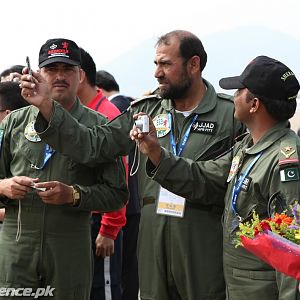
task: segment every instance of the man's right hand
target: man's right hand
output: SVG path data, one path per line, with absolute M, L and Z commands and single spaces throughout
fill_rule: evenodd
M 149 132 L 147 133 L 142 133 L 135 125 L 130 132 L 130 137 L 133 141 L 134 139 L 138 145 L 139 149 L 143 154 L 147 155 L 154 165 L 157 166 L 159 165 L 161 158 L 161 147 L 158 140 L 157 136 L 156 129 L 151 118 L 149 116 Z M 146 114 L 142 113 L 138 113 L 133 116 L 134 119 L 138 119 L 139 116 L 144 115 Z
M 25 68 L 23 70 L 23 74 L 20 79 L 20 86 L 22 89 L 21 93 L 24 99 L 31 104 L 37 107 L 40 111 L 46 120 L 49 121 L 51 117 L 53 106 L 53 101 L 50 97 L 50 95 L 47 82 L 44 79 L 39 72 L 32 72 L 32 75 L 27 74 L 29 69 Z
M 32 190 L 31 186 L 35 183 L 39 181 L 40 180 L 36 178 L 34 179 L 29 177 L 23 176 L 15 176 L 11 178 L 2 179 L 0 182 L 0 195 L 4 196 L 11 199 L 23 199 L 26 195 L 28 192 Z

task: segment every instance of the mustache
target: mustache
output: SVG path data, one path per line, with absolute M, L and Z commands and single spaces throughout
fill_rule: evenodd
M 66 81 L 62 80 L 57 80 L 53 82 L 53 85 L 62 85 L 69 86 L 69 85 Z
M 158 83 L 160 84 L 167 83 L 167 80 L 164 78 L 157 78 Z

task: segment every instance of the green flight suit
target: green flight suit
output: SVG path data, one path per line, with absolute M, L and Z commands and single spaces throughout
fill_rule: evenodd
M 44 165 L 46 155 L 45 148 L 46 144 L 33 134 L 28 134 L 28 124 L 36 119 L 38 111 L 35 107 L 30 106 L 11 113 L 0 125 L 1 141 L 0 178 L 7 178 L 15 176 L 27 176 L 45 181 L 59 181 L 69 185 L 78 186 L 81 190 L 81 201 L 78 208 L 68 204 L 62 205 L 50 205 L 43 203 L 34 190 L 26 195 L 25 199 L 19 200 L 13 200 L 2 197 L 0 203 L 7 209 L 0 237 L 0 287 L 29 288 L 35 289 L 49 285 L 54 289 L 54 297 L 48 299 L 63 300 L 89 300 L 92 277 L 92 257 L 90 231 L 90 210 L 109 211 L 116 210 L 122 207 L 128 198 L 124 169 L 121 161 L 117 160 L 88 167 L 78 163 L 66 156 L 55 152 Z M 91 127 L 96 124 L 102 124 L 107 121 L 103 116 L 83 106 L 77 99 L 69 114 L 86 126 Z M 18 242 L 16 239 L 17 231 L 20 236 Z M 84 144 L 79 146 L 84 152 Z M 66 142 L 73 137 L 69 135 Z M 6 296 L 2 299 L 11 299 Z
M 195 163 L 190 160 L 186 160 L 173 156 L 169 151 L 164 150 L 160 165 L 156 168 L 148 161 L 148 174 L 166 188 L 196 202 L 207 202 L 206 194 L 211 194 L 218 188 L 225 188 L 228 180 L 227 192 L 225 198 L 225 207 L 223 225 L 224 270 L 227 287 L 227 298 L 231 300 L 254 300 L 258 299 L 265 300 L 279 299 L 286 300 L 298 299 L 299 295 L 297 291 L 298 282 L 277 272 L 271 267 L 241 247 L 236 248 L 232 242 L 239 224 L 232 206 L 240 217 L 244 220 L 251 216 L 254 209 L 262 218 L 268 217 L 268 203 L 270 198 L 279 192 L 282 199 L 280 204 L 285 207 L 300 199 L 299 161 L 300 141 L 298 137 L 284 122 L 277 125 L 268 132 L 253 146 L 250 134 L 244 137 L 242 141 L 238 142 L 231 153 L 214 161 L 202 162 Z M 232 198 L 233 189 L 237 178 L 242 174 L 246 174 L 235 208 Z M 292 170 L 296 175 L 290 180 L 283 180 L 282 175 Z M 247 174 L 246 170 L 256 157 L 258 159 Z M 280 199 L 272 197 L 277 200 L 273 202 L 273 206 Z M 211 204 L 215 203 L 211 197 Z
M 197 300 L 206 299 L 216 300 L 225 298 L 225 289 L 222 265 L 222 239 L 221 216 L 224 205 L 223 198 L 226 191 L 217 189 L 206 197 L 215 199 L 214 205 L 203 205 L 199 203 L 192 205 L 187 204 L 183 218 L 165 216 L 156 214 L 156 203 L 160 188 L 156 182 L 148 178 L 145 173 L 145 157 L 142 156 L 139 169 L 139 193 L 142 204 L 138 252 L 139 263 L 140 293 L 142 299 L 193 299 Z M 175 111 L 172 101 L 152 96 L 136 101 L 129 110 L 110 122 L 107 126 L 95 127 L 90 131 L 81 126 L 79 128 L 73 119 L 64 112 L 59 105 L 55 106 L 52 119 L 49 124 L 40 116 L 37 121 L 36 128 L 41 138 L 60 152 L 66 154 L 83 163 L 99 162 L 106 158 L 127 154 L 136 144 L 129 139 L 129 132 L 133 125 L 133 114 L 139 112 L 145 112 L 153 118 L 157 117 L 166 120 L 168 112 L 172 115 L 173 123 L 172 129 L 176 140 L 181 141 L 193 118 L 198 114 L 184 150 L 182 156 L 196 160 L 204 160 L 215 157 L 233 145 L 235 136 L 239 134 L 242 129 L 241 124 L 233 119 L 234 107 L 231 97 L 224 95 L 217 95 L 213 87 L 206 81 L 207 89 L 206 94 L 199 105 L 187 119 L 180 113 Z M 159 140 L 162 146 L 171 149 L 170 142 L 170 133 L 163 132 Z M 63 143 L 67 127 L 74 138 L 70 143 Z M 81 150 L 78 146 L 81 142 L 86 147 Z

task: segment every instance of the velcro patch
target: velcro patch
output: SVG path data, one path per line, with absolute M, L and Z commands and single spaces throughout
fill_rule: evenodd
M 299 179 L 299 169 L 296 167 L 292 168 L 286 168 L 281 170 L 280 173 L 281 182 L 296 181 L 300 180 Z
M 196 120 L 192 125 L 191 132 L 196 133 L 200 133 L 213 135 L 216 133 L 217 127 L 217 122 L 207 121 Z

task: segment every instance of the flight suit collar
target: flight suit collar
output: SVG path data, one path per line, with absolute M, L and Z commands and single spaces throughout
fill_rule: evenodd
M 32 105 L 31 104 L 31 108 L 30 108 L 33 113 L 34 119 L 36 119 L 38 115 L 39 111 L 40 110 L 36 107 Z
M 262 151 L 263 151 L 269 147 L 275 142 L 283 136 L 290 130 L 287 126 L 287 122 L 280 122 L 275 126 L 268 131 L 255 145 L 246 150 L 247 155 L 248 154 L 257 154 Z M 247 142 L 248 146 L 251 142 L 251 136 L 250 134 Z
M 194 113 L 201 114 L 206 113 L 214 109 L 216 105 L 217 101 L 216 93 L 214 88 L 207 80 L 203 79 L 204 82 L 207 88 L 206 92 L 202 100 L 194 111 Z M 174 109 L 173 101 L 169 99 L 163 99 L 161 103 L 162 107 L 168 112 Z

